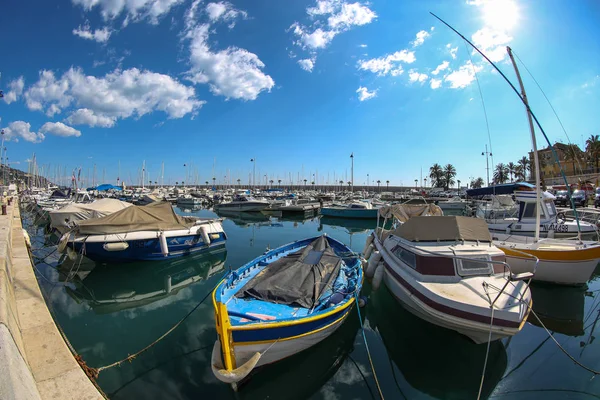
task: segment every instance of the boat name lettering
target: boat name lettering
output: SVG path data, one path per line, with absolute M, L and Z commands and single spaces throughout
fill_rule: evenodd
M 556 232 L 568 232 L 568 226 L 564 224 L 560 224 L 554 223 L 553 224 L 543 225 L 545 231 L 546 230 L 553 230 Z

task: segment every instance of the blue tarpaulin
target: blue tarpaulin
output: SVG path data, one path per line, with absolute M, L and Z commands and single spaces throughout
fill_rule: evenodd
M 535 190 L 535 185 L 530 184 L 526 182 L 519 182 L 515 183 L 504 184 L 468 190 L 466 192 L 469 197 L 474 197 L 488 195 L 498 195 L 511 194 L 515 191 L 521 190 L 528 191 Z
M 122 189 L 122 187 L 113 185 L 111 184 L 102 184 L 104 185 L 100 185 L 94 188 L 87 188 L 88 191 L 94 190 L 101 191 L 116 190 L 121 191 Z

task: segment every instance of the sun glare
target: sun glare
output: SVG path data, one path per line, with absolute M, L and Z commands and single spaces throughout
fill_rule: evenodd
M 514 27 L 517 23 L 519 18 L 519 9 L 514 0 L 489 0 L 483 4 L 483 17 L 486 25 L 492 28 L 504 31 L 508 31 Z

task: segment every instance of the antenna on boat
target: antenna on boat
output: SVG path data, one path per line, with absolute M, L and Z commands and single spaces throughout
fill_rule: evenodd
M 500 75 L 509 85 L 525 106 L 528 114 L 532 117 L 547 143 L 556 161 L 563 179 L 567 188 L 574 214 L 575 219 L 577 223 L 578 235 L 579 240 L 581 240 L 581 229 L 578 214 L 572 198 L 571 191 L 569 184 L 559 158 L 554 147 L 550 141 L 546 133 L 536 116 L 531 109 L 526 101 L 513 84 L 499 68 L 485 54 L 463 35 L 450 25 L 434 13 L 430 12 L 431 15 L 437 19 L 463 39 L 467 43 L 485 59 Z

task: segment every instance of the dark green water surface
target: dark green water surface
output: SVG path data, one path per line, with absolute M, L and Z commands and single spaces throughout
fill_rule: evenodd
M 360 252 L 375 222 L 312 217 L 280 218 L 249 214 L 227 216 L 223 224 L 228 236 L 226 248 L 219 252 L 167 261 L 108 265 L 96 264 L 88 260 L 59 259 L 55 245 L 57 237 L 35 222 L 33 216 L 23 212 L 24 226 L 30 233 L 39 282 L 51 312 L 74 348 L 91 367 L 100 367 L 122 359 L 153 342 L 196 306 L 214 287 L 229 267 L 235 269 L 271 248 L 325 232 Z M 216 336 L 210 296 L 189 318 L 167 337 L 132 361 L 101 372 L 98 383 L 110 399 L 363 399 L 379 398 L 360 328 L 360 320 L 356 310 L 336 333 L 309 350 L 260 370 L 237 392 L 214 378 L 210 366 L 211 351 Z M 477 345 L 459 334 L 430 324 L 410 314 L 392 297 L 384 286 L 374 293 L 366 282 L 362 293 L 368 297 L 368 305 L 361 310 L 366 335 L 377 377 L 385 399 L 477 399 L 487 344 Z M 561 352 L 534 316 L 515 337 L 492 342 L 481 398 L 556 399 L 600 399 L 600 379 L 576 365 Z M 535 311 L 565 349 L 583 364 L 600 371 L 600 341 L 595 338 L 599 333 L 600 276 L 598 272 L 586 288 L 578 288 L 538 285 L 532 287 Z M 189 212 L 182 213 L 215 218 L 215 213 L 205 210 Z

